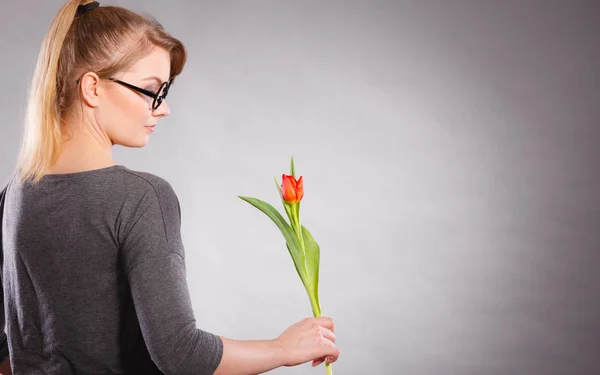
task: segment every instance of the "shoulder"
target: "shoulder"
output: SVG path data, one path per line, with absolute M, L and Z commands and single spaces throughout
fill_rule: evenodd
M 137 208 L 143 208 L 141 206 L 156 205 L 165 217 L 166 216 L 172 220 L 181 215 L 181 211 L 178 197 L 173 187 L 166 179 L 151 173 L 133 170 L 122 166 L 119 171 L 119 190 L 126 192 L 126 199 L 132 204 L 138 206 Z
M 154 174 L 146 172 L 138 171 L 124 167 L 120 169 L 122 181 L 128 190 L 137 190 L 141 193 L 145 193 L 150 191 L 154 191 L 159 199 L 163 198 L 166 199 L 177 199 L 177 195 L 171 184 L 163 178 Z

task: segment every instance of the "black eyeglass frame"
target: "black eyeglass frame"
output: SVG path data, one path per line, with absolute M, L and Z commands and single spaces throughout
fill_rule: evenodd
M 118 83 L 128 88 L 150 97 L 153 98 L 152 107 L 152 111 L 156 110 L 162 103 L 166 98 L 170 88 L 173 82 L 173 77 L 168 81 L 162 83 L 156 92 L 156 93 L 150 91 L 120 80 L 110 77 L 109 76 L 108 80 Z M 162 95 L 158 95 L 163 89 L 164 86 L 164 92 Z M 78 84 L 80 80 L 79 79 L 75 82 Z

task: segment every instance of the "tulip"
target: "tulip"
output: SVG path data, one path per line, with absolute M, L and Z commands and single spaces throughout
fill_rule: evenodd
M 300 224 L 300 202 L 304 195 L 303 181 L 302 176 L 296 181 L 293 157 L 290 164 L 290 175 L 282 174 L 282 181 L 281 186 L 275 181 L 283 205 L 289 219 L 289 224 L 276 209 L 268 203 L 256 198 L 242 196 L 238 197 L 256 207 L 270 218 L 277 226 L 283 235 L 286 242 L 287 249 L 291 256 L 296 270 L 307 292 L 311 305 L 314 317 L 322 316 L 318 293 L 320 250 L 319 246 L 308 229 Z M 326 375 L 332 375 L 331 364 L 325 363 Z
M 294 176 L 282 174 L 282 182 L 281 186 L 283 199 L 289 203 L 295 203 L 300 202 L 303 197 L 304 193 L 303 184 L 303 180 L 302 175 L 297 181 Z

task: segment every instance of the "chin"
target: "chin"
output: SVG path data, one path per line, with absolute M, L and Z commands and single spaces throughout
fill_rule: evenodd
M 137 140 L 137 142 L 132 142 L 132 144 L 128 147 L 137 148 L 141 148 L 147 145 L 149 141 L 149 137 L 146 136 L 145 139 L 141 140 Z
M 114 143 L 125 147 L 134 148 L 141 148 L 147 145 L 149 141 L 149 137 L 150 136 L 146 135 L 144 136 L 127 139 L 122 139 Z

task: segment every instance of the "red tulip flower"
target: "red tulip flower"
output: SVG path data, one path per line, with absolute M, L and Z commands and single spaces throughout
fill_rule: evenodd
M 282 184 L 281 186 L 283 199 L 287 202 L 293 204 L 299 202 L 303 197 L 304 193 L 303 184 L 303 180 L 302 175 L 297 181 L 294 176 L 282 174 Z

